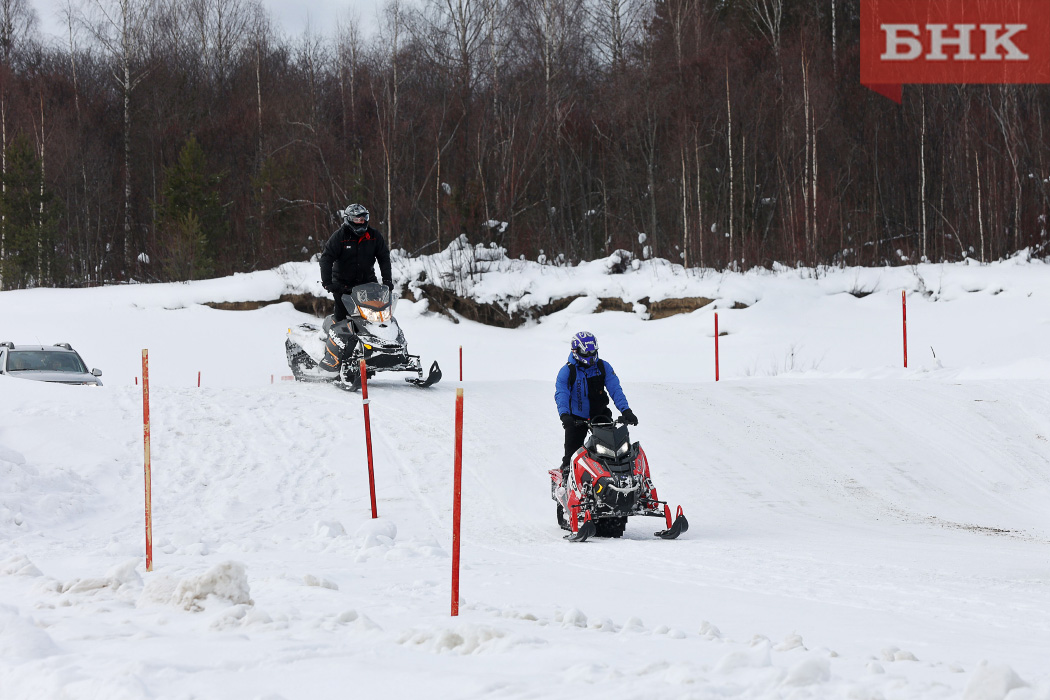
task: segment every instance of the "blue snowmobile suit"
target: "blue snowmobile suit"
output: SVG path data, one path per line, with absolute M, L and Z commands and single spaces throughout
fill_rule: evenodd
M 559 414 L 569 414 L 586 419 L 608 412 L 608 405 L 610 396 L 619 413 L 629 410 L 629 404 L 623 392 L 618 378 L 611 364 L 599 358 L 593 366 L 587 367 L 579 364 L 570 351 L 568 361 L 559 372 L 556 380 L 555 399 Z

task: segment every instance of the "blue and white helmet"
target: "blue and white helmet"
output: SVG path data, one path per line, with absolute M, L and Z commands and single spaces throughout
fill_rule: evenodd
M 596 338 L 592 333 L 585 331 L 581 331 L 574 335 L 571 342 L 571 346 L 572 354 L 578 364 L 585 367 L 589 367 L 596 362 L 598 354 L 598 346 Z

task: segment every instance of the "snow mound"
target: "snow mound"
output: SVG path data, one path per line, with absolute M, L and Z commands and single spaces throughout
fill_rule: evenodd
M 306 586 L 313 587 L 319 587 L 334 590 L 340 590 L 337 584 L 329 580 L 322 577 L 318 577 L 311 574 L 306 574 L 303 578 L 303 582 Z
M 918 661 L 914 654 L 908 651 L 899 649 L 898 647 L 892 646 L 881 650 L 881 657 L 883 661 Z
M 730 652 L 721 658 L 715 666 L 713 671 L 725 674 L 732 673 L 739 669 L 746 668 L 766 668 L 772 666 L 770 646 L 767 642 L 749 649 Z
M 568 627 L 587 628 L 587 616 L 581 611 L 575 608 L 572 608 L 561 616 L 561 622 L 563 627 Z M 559 620 L 557 614 L 555 617 L 556 621 Z
M 783 682 L 784 686 L 807 686 L 830 681 L 830 660 L 818 657 L 806 659 L 791 667 Z
M 805 650 L 804 642 L 801 636 L 797 634 L 790 634 L 781 642 L 773 647 L 774 651 L 782 652 L 792 650 L 798 648 Z
M 274 621 L 271 616 L 249 604 L 238 604 L 224 610 L 210 623 L 209 627 L 214 630 L 220 630 L 232 628 L 243 628 L 256 626 L 271 625 Z
M 42 576 L 42 572 L 24 555 L 13 555 L 0 563 L 0 575 L 11 576 L 20 576 L 35 577 Z
M 4 462 L 18 466 L 24 465 L 26 461 L 25 457 L 21 453 L 6 447 L 4 445 L 0 445 L 0 462 Z
M 1010 666 L 1003 664 L 992 664 L 987 661 L 982 661 L 975 670 L 964 691 L 963 700 L 1004 700 L 1013 689 L 1029 687 L 1027 683 L 1020 678 Z
M 705 620 L 702 621 L 698 631 L 701 637 L 710 640 L 721 639 L 722 635 L 718 627 Z
M 139 603 L 156 603 L 172 605 L 193 612 L 204 611 L 205 603 L 211 600 L 221 601 L 229 605 L 253 605 L 244 564 L 239 562 L 229 561 L 218 564 L 200 576 L 190 576 L 177 581 L 169 577 L 158 577 L 147 582 L 139 599 Z
M 460 655 L 469 655 L 485 653 L 504 653 L 522 645 L 542 643 L 540 640 L 513 635 L 504 629 L 482 625 L 465 623 L 452 628 L 431 628 L 422 630 L 414 629 L 405 631 L 398 640 L 400 644 L 419 647 L 436 654 L 449 653 Z
M 317 626 L 328 631 L 335 631 L 342 628 L 347 627 L 363 632 L 381 631 L 381 627 L 364 614 L 358 613 L 356 610 L 350 609 L 336 615 L 326 615 L 323 619 L 319 621 Z
M 59 651 L 54 641 L 49 635 L 34 624 L 32 620 L 23 617 L 15 607 L 0 604 L 0 658 L 6 661 L 35 659 L 55 654 Z
M 645 627 L 643 622 L 639 617 L 633 616 L 626 620 L 621 630 L 622 633 L 635 632 L 645 632 Z
M 688 637 L 684 632 L 676 628 L 670 627 L 666 625 L 660 625 L 654 629 L 652 633 L 654 636 L 659 635 L 665 635 L 672 639 L 684 639 Z
M 397 535 L 397 527 L 393 522 L 380 519 L 367 521 L 357 528 L 353 537 L 362 550 L 393 545 Z
M 314 534 L 317 539 L 331 539 L 347 535 L 344 525 L 337 521 L 319 521 L 314 524 Z
M 142 580 L 135 569 L 140 564 L 140 559 L 130 559 L 110 569 L 103 577 L 76 579 L 61 586 L 61 593 L 80 594 L 94 594 L 103 590 L 120 591 L 124 589 L 137 589 L 142 587 Z
M 587 628 L 589 629 L 607 632 L 618 632 L 620 628 L 608 617 L 604 617 L 599 619 L 593 618 L 588 621 Z

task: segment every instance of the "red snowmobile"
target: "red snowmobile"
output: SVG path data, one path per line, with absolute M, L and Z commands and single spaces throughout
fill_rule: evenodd
M 623 535 L 628 517 L 637 516 L 662 517 L 666 522 L 666 529 L 653 534 L 664 539 L 675 539 L 688 529 L 688 522 L 679 505 L 673 522 L 669 504 L 660 500 L 651 479 L 646 455 L 638 442 L 631 443 L 628 430 L 621 417 L 614 422 L 608 417 L 600 416 L 588 421 L 578 419 L 577 425 L 589 425 L 589 434 L 583 447 L 576 452 L 571 460 L 567 485 L 563 480 L 561 469 L 550 470 L 552 498 L 557 504 L 557 519 L 560 526 L 571 533 L 565 539 L 580 543 L 592 536 L 619 538 Z

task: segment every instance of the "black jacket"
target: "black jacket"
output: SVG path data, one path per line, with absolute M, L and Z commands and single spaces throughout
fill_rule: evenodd
M 320 261 L 321 283 L 326 287 L 334 285 L 348 288 L 368 282 L 377 282 L 374 267 L 375 262 L 379 262 L 383 282 L 392 287 L 390 255 L 386 241 L 378 231 L 371 227 L 361 236 L 353 232 L 351 228 L 344 224 L 332 236 L 325 245 Z

